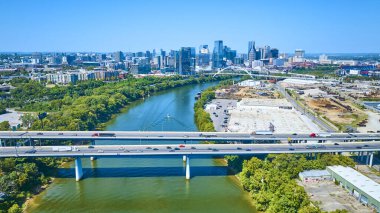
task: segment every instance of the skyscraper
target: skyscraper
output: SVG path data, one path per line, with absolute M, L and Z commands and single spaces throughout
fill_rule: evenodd
M 305 52 L 304 50 L 300 49 L 296 49 L 295 52 L 295 57 L 300 58 L 304 58 Z
M 223 59 L 224 55 L 223 46 L 223 42 L 222 40 L 218 40 L 214 42 L 214 48 L 212 58 L 212 67 L 213 69 L 218 68 L 222 68 L 223 66 Z
M 114 60 L 117 62 L 122 62 L 124 60 L 124 56 L 122 52 L 120 51 L 118 51 L 114 53 Z
M 253 41 L 249 41 L 248 44 L 248 55 L 249 67 L 252 67 L 252 64 L 255 59 L 256 59 L 256 55 L 255 42 Z
M 279 50 L 277 48 L 273 48 L 272 50 L 271 48 L 271 58 L 278 58 L 279 56 Z
M 208 45 L 200 45 L 199 49 L 198 62 L 198 66 L 209 66 L 210 60 L 210 53 L 208 47 Z
M 179 52 L 179 74 L 182 75 L 191 75 L 193 74 L 193 70 L 191 66 L 192 52 L 192 48 L 190 47 L 181 47 L 180 51 Z

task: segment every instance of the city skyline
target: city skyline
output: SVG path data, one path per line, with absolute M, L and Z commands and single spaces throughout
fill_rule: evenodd
M 220 40 L 239 53 L 247 53 L 247 41 L 255 41 L 256 47 L 273 46 L 286 53 L 294 52 L 295 49 L 304 49 L 309 53 L 379 53 L 380 41 L 377 37 L 380 32 L 375 26 L 380 17 L 376 10 L 380 5 L 379 1 L 345 1 L 344 3 L 336 1 L 300 1 L 284 2 L 276 1 L 264 2 L 236 1 L 232 4 L 227 1 L 200 1 L 178 2 L 169 0 L 163 1 L 147 1 L 125 2 L 116 0 L 111 2 L 99 1 L 67 1 L 63 2 L 55 1 L 19 1 L 0 1 L 0 8 L 7 8 L 0 15 L 0 23 L 5 30 L 0 35 L 0 52 L 112 52 L 117 51 L 130 52 L 156 49 L 177 50 L 183 47 L 198 47 L 203 44 L 208 44 L 211 51 L 215 40 Z M 352 16 L 361 13 L 366 16 Z

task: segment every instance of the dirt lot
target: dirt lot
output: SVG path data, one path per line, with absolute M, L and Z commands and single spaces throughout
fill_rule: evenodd
M 364 120 L 367 116 L 365 112 L 344 101 L 340 101 L 335 99 L 329 98 L 319 98 L 305 97 L 305 101 L 308 106 L 316 112 L 326 117 L 334 123 L 341 125 L 347 125 L 356 124 L 360 122 L 358 121 Z
M 238 92 L 234 93 L 235 98 L 238 99 L 247 98 L 266 99 L 271 98 L 275 99 L 276 98 L 280 98 L 280 93 L 273 91 L 269 89 L 262 89 L 246 87 L 241 87 Z
M 298 184 L 304 187 L 310 198 L 313 202 L 318 204 L 321 209 L 325 211 L 332 211 L 338 209 L 345 209 L 350 212 L 354 212 L 369 213 L 374 212 L 368 207 L 364 206 L 352 196 L 345 190 L 339 186 L 335 185 L 332 181 L 324 181 L 313 183 L 303 183 L 299 180 Z

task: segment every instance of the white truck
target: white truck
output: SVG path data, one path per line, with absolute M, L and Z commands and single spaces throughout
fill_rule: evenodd
M 70 146 L 54 146 L 56 147 L 52 147 L 52 150 L 55 152 L 64 152 L 73 151 L 73 148 Z

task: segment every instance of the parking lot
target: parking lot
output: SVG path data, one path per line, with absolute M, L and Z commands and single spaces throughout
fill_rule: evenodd
M 225 99 L 213 99 L 212 102 L 206 105 L 206 111 L 209 113 L 214 124 L 215 130 L 219 132 L 226 132 L 227 130 L 228 123 L 230 118 L 230 114 L 228 114 L 228 110 L 237 108 L 236 107 L 237 100 Z

